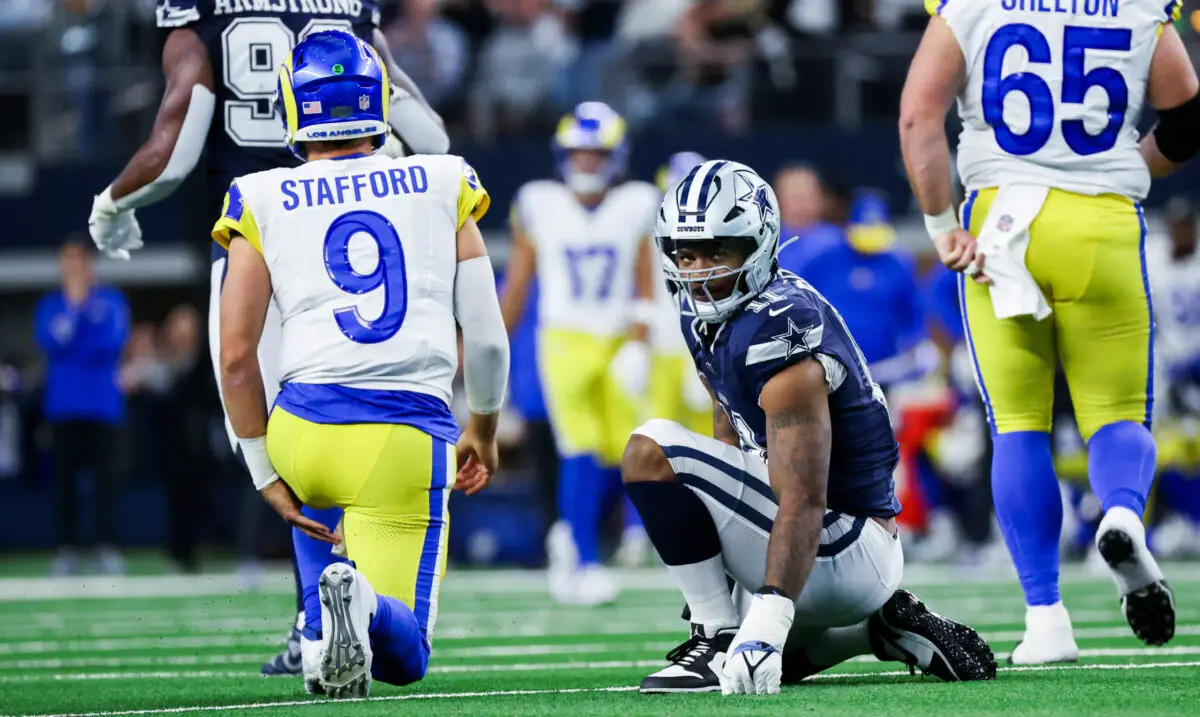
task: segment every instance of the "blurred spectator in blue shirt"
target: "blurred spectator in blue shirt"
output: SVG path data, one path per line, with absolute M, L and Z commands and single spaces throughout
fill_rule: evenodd
M 807 257 L 799 272 L 793 263 L 795 256 L 780 256 L 780 267 L 800 274 L 822 293 L 839 311 L 859 345 L 877 382 L 885 387 L 916 381 L 937 366 L 936 348 L 926 342 L 924 305 L 916 279 L 914 258 L 894 247 L 895 234 L 884 195 L 873 191 L 859 191 L 852 202 L 846 240 L 827 244 L 820 252 Z
M 826 189 L 816 171 L 804 165 L 793 164 L 785 167 L 777 173 L 773 185 L 780 207 L 781 230 L 780 239 L 782 247 L 779 253 L 780 266 L 805 277 L 808 262 L 828 248 L 845 245 L 845 236 L 842 227 L 827 221 L 829 205 Z
M 76 239 L 63 245 L 59 255 L 62 288 L 43 296 L 36 309 L 35 334 L 46 360 L 42 414 L 51 426 L 59 553 L 53 567 L 57 574 L 75 573 L 77 566 L 76 549 L 80 544 L 77 508 L 79 475 L 88 470 L 93 480 L 93 502 L 100 569 L 109 574 L 124 569 L 114 543 L 114 496 L 119 468 L 119 425 L 124 416 L 124 399 L 118 383 L 119 362 L 129 333 L 129 310 L 122 292 L 114 288 L 95 285 L 90 246 Z

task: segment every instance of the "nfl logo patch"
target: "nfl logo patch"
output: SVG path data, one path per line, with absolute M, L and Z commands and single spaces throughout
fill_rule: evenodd
M 360 110 L 365 111 L 369 109 L 370 105 L 370 97 L 367 95 L 362 95 L 359 99 L 359 104 Z
M 1013 218 L 1009 215 L 1005 214 L 1000 217 L 997 224 L 997 228 L 1002 232 L 1009 231 L 1013 225 Z
M 315 114 L 320 114 L 322 111 L 322 106 L 320 101 L 302 102 L 302 113 L 306 115 Z

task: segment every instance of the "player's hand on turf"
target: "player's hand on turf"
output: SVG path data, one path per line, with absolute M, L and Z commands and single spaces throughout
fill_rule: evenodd
M 738 694 L 753 695 L 780 694 L 782 674 L 782 654 L 771 646 L 763 642 L 743 642 L 739 644 L 735 636 L 734 646 L 725 662 L 721 679 L 723 695 Z
M 498 468 L 498 448 L 495 438 L 485 439 L 468 428 L 457 443 L 458 468 L 455 489 L 465 491 L 467 495 L 472 495 L 487 487 L 492 477 Z
M 988 284 L 992 282 L 983 272 L 985 257 L 978 249 L 976 239 L 968 232 L 962 228 L 954 230 L 935 239 L 934 244 L 940 260 L 945 266 L 953 271 L 968 274 L 979 284 Z
M 782 595 L 756 593 L 738 631 L 731 642 L 731 647 L 719 676 L 723 694 L 779 694 L 782 678 L 782 652 L 794 618 L 794 604 L 791 599 Z
M 325 525 L 302 514 L 300 502 L 286 482 L 282 480 L 277 480 L 260 491 L 262 496 L 288 524 L 314 539 L 335 545 L 340 542 L 340 538 Z

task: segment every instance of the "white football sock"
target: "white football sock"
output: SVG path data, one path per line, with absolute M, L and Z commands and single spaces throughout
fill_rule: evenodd
M 705 626 L 706 633 L 711 635 L 718 629 L 738 626 L 738 619 L 725 573 L 722 555 L 717 555 L 707 560 L 697 563 L 667 567 L 680 589 L 691 611 L 691 622 Z
M 1163 579 L 1163 573 L 1146 546 L 1145 527 L 1140 517 L 1130 509 L 1118 505 L 1107 511 L 1096 533 L 1097 546 L 1107 531 L 1118 530 L 1126 534 L 1132 542 L 1134 551 L 1132 559 L 1110 567 L 1120 595 L 1125 596 Z
M 824 669 L 861 655 L 874 654 L 869 637 L 868 620 L 864 620 L 856 625 L 829 629 L 819 634 L 804 646 L 804 655 L 813 667 Z

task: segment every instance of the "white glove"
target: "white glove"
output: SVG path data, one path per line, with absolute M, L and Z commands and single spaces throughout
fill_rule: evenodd
M 640 397 L 647 388 L 651 366 L 651 350 L 645 341 L 627 340 L 622 344 L 609 365 L 609 373 L 618 383 L 629 397 Z
M 693 364 L 690 360 L 685 363 L 683 383 L 683 398 L 686 406 L 692 411 L 711 411 L 713 406 L 712 397 Z
M 126 260 L 130 259 L 130 252 L 143 247 L 142 234 L 133 210 L 120 210 L 116 207 L 111 195 L 111 186 L 95 197 L 92 211 L 89 220 L 89 232 L 95 244 L 100 251 L 111 258 Z
M 406 154 L 404 146 L 402 142 L 392 129 L 387 133 L 383 146 L 376 152 L 394 159 L 404 158 Z
M 791 598 L 774 594 L 754 594 L 748 613 L 732 642 L 732 648 L 725 662 L 721 676 L 722 694 L 779 694 L 782 676 L 782 652 L 793 621 L 795 608 Z

